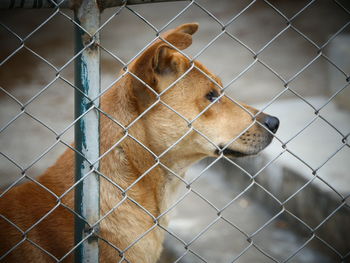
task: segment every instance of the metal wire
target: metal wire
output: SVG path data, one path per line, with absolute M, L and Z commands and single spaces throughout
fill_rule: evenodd
M 321 45 L 317 44 L 298 28 L 294 24 L 295 20 L 318 1 L 314 0 L 308 2 L 289 19 L 275 4 L 266 0 L 262 1 L 265 5 L 282 18 L 286 24 L 283 28 L 256 51 L 241 39 L 228 31 L 228 27 L 232 25 L 259 1 L 253 0 L 226 22 L 222 21 L 197 0 L 187 1 L 183 8 L 163 26 L 158 28 L 125 1 L 113 13 L 94 33 L 89 32 L 60 9 L 63 2 L 57 3 L 50 1 L 55 11 L 27 35 L 22 37 L 7 25 L 0 21 L 0 26 L 19 41 L 20 45 L 0 62 L 1 68 L 22 49 L 27 51 L 55 71 L 55 77 L 28 100 L 24 104 L 4 87 L 0 87 L 0 92 L 18 106 L 20 111 L 6 122 L 0 129 L 0 135 L 22 116 L 27 116 L 55 135 L 56 140 L 28 165 L 23 166 L 4 152 L 0 152 L 1 156 L 20 170 L 21 176 L 0 192 L 0 199 L 24 180 L 29 180 L 48 193 L 56 200 L 56 204 L 27 229 L 22 229 L 9 219 L 0 213 L 0 218 L 19 231 L 23 237 L 12 247 L 0 256 L 0 260 L 5 260 L 10 253 L 15 253 L 17 248 L 24 242 L 29 242 L 56 262 L 61 262 L 76 251 L 80 245 L 92 237 L 96 237 L 119 253 L 119 262 L 129 262 L 126 252 L 130 249 L 155 228 L 161 229 L 181 243 L 185 251 L 173 262 L 180 262 L 189 254 L 201 262 L 209 262 L 206 258 L 194 249 L 193 245 L 215 225 L 222 221 L 241 233 L 246 238 L 246 245 L 242 250 L 231 258 L 229 262 L 236 262 L 253 248 L 266 258 L 274 262 L 288 262 L 296 257 L 312 240 L 318 240 L 335 253 L 339 262 L 344 262 L 349 259 L 350 251 L 340 251 L 316 232 L 344 208 L 349 208 L 347 201 L 349 194 L 345 195 L 336 190 L 331 183 L 319 176 L 318 172 L 344 148 L 349 148 L 348 136 L 330 120 L 323 115 L 326 106 L 345 89 L 349 89 L 349 73 L 324 53 L 325 48 L 340 34 L 346 30 L 350 24 L 350 19 Z M 127 62 L 106 48 L 102 42 L 96 45 L 121 65 L 124 72 L 94 98 L 90 98 L 60 74 L 85 51 L 95 44 L 94 38 L 116 17 L 124 10 L 128 10 L 135 18 L 140 20 L 153 31 L 153 38 Z M 153 88 L 129 69 L 130 64 L 154 43 L 161 40 L 165 42 L 188 59 L 190 66 L 179 78 L 158 94 Z M 77 27 L 90 37 L 90 41 L 61 67 L 57 67 L 44 57 L 25 44 L 28 40 L 56 16 L 63 16 L 73 27 Z M 28 107 L 57 81 L 61 80 L 85 98 L 90 104 L 89 108 L 61 131 L 57 131 L 34 114 L 28 112 Z M 28 175 L 27 171 L 46 156 L 57 145 L 63 145 L 72 150 L 90 165 L 89 171 L 60 195 L 57 195 L 36 179 Z M 58 258 L 27 236 L 30 232 L 53 213 L 59 207 L 63 207 L 90 227 L 91 231 L 78 243 L 73 246 L 63 257 Z M 89 160 L 73 146 L 63 140 L 62 136 L 90 112 L 97 112 L 108 119 L 125 133 L 115 141 L 112 146 L 95 160 Z M 125 126 L 94 103 L 124 77 L 131 77 L 141 83 L 157 98 L 147 109 Z M 161 36 L 166 28 L 192 7 L 197 7 L 205 13 L 207 18 L 222 27 L 213 38 L 191 58 Z M 97 175 L 111 185 L 121 194 L 122 199 L 93 223 L 88 223 L 86 219 L 61 201 L 85 179 L 92 174 Z M 226 36 L 249 53 L 253 61 L 223 87 L 196 65 L 193 61 L 198 58 L 222 36 Z M 153 109 L 160 105 L 165 106 L 188 125 L 187 131 L 161 153 L 156 154 L 147 146 L 128 131 Z M 221 95 L 208 105 L 194 119 L 188 119 L 163 100 L 164 94 L 174 88 L 176 84 L 185 78 L 193 70 L 197 70 L 207 77 L 214 85 L 222 90 Z M 223 97 L 227 97 L 230 101 L 252 117 L 253 122 L 221 148 L 217 145 L 193 124 Z M 125 189 L 93 166 L 122 144 L 126 140 L 131 140 L 148 152 L 155 162 Z M 276 141 L 281 144 L 281 151 L 255 172 L 249 172 L 240 163 L 225 156 L 224 150 L 254 125 L 259 125 L 273 135 Z M 286 139 L 280 138 L 266 129 L 264 125 L 256 119 L 259 114 L 282 97 L 286 92 L 291 92 L 304 104 L 313 109 L 314 115 L 302 128 Z M 281 82 L 281 91 L 265 104 L 258 113 L 253 114 L 236 100 L 228 96 L 226 90 L 257 64 L 261 65 Z M 168 207 L 156 217 L 130 196 L 129 192 L 157 167 L 161 167 L 178 180 L 186 190 Z M 162 157 L 172 150 L 193 131 L 216 148 L 220 154 L 193 178 L 188 180 L 175 172 L 162 161 Z M 347 82 L 328 98 L 323 105 L 316 107 L 306 98 L 294 90 L 291 86 L 295 80 L 320 58 L 324 59 L 343 75 Z M 153 225 L 135 239 L 123 250 L 98 233 L 98 225 L 127 202 L 131 202 L 153 221 Z M 316 52 L 308 62 L 287 79 L 260 56 L 288 30 L 292 30 L 315 48 Z M 240 170 L 249 182 L 238 194 L 223 206 L 219 206 L 199 192 L 194 185 L 206 172 L 220 161 L 225 161 Z M 308 230 L 308 238 L 295 250 L 281 260 L 254 240 L 258 235 L 284 213 Z M 317 166 L 311 165 L 288 146 L 314 123 L 320 120 L 342 137 L 341 145 Z M 210 222 L 188 241 L 184 240 L 167 226 L 162 224 L 161 220 L 180 205 L 192 193 L 215 211 L 215 217 Z M 309 170 L 311 177 L 283 201 L 279 200 L 271 190 L 259 181 L 259 176 L 283 156 L 290 154 Z M 342 199 L 323 220 L 313 227 L 288 208 L 288 203 L 307 187 L 317 180 Z M 249 233 L 228 218 L 224 212 L 250 191 L 254 186 L 270 198 L 279 209 L 264 223 Z M 334 0 L 335 4 L 350 16 L 350 11 L 338 1 Z

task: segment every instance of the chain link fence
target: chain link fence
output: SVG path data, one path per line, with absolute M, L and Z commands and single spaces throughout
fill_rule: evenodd
M 346 1 L 236 1 L 218 1 L 214 3 L 199 0 L 141 4 L 145 1 L 60 1 L 2 1 L 0 19 L 1 35 L 5 44 L 0 56 L 1 94 L 0 144 L 1 150 L 1 238 L 6 241 L 8 232 L 14 242 L 1 246 L 0 261 L 7 262 L 19 255 L 29 262 L 70 262 L 94 262 L 106 260 L 105 251 L 117 262 L 128 262 L 134 248 L 140 246 L 152 249 L 157 245 L 144 243 L 153 232 L 165 234 L 165 247 L 159 262 L 350 262 L 348 159 L 349 155 L 349 102 L 349 36 L 350 10 Z M 146 76 L 132 70 L 135 61 L 160 39 L 188 59 L 189 67 L 160 92 L 155 91 Z M 195 124 L 225 97 L 245 114 L 249 114 L 254 119 L 224 145 L 219 145 Z M 165 97 L 195 69 L 222 91 L 195 116 L 190 118 L 178 105 L 170 105 Z M 255 125 L 268 130 L 257 116 L 264 111 L 287 116 L 274 137 L 273 145 L 260 155 L 247 160 L 231 159 L 227 149 Z M 187 127 L 186 131 L 175 139 L 164 142 L 158 153 L 139 136 L 140 125 L 160 106 L 172 113 L 174 120 Z M 153 94 L 154 100 L 143 108 L 139 115 L 117 119 L 103 98 L 117 88 L 122 95 L 126 78 Z M 204 160 L 185 176 L 171 165 L 167 157 L 188 142 L 193 133 L 217 150 L 217 157 Z M 175 199 L 158 211 L 151 210 L 146 200 L 155 198 L 146 194 L 135 197 L 134 193 L 140 185 L 159 179 L 156 175 L 159 171 L 166 172 L 171 181 L 175 181 L 180 191 Z M 129 182 L 118 181 L 111 175 L 109 163 L 125 154 L 126 146 L 142 153 L 148 164 L 139 164 L 136 178 Z M 43 196 L 48 203 L 46 208 L 34 208 L 35 214 L 25 223 L 15 215 L 25 208 L 20 200 L 10 200 L 23 184 L 31 184 L 31 195 Z M 166 31 L 183 23 L 197 20 L 201 26 L 189 50 L 183 50 L 163 35 Z M 59 174 L 71 176 L 76 171 L 75 181 L 58 190 L 54 188 L 55 182 L 47 183 L 36 177 L 52 164 L 65 149 L 66 153 Z M 111 222 L 129 227 L 130 237 L 124 237 L 128 242 L 121 247 L 99 229 Z M 132 225 L 125 223 L 135 217 L 124 213 L 131 206 L 139 221 L 145 220 L 149 226 L 143 233 L 133 233 Z M 60 244 L 49 245 L 51 237 L 68 230 L 59 225 L 61 215 L 70 218 L 72 232 L 64 233 Z M 36 237 L 35 233 L 51 222 L 56 225 L 45 240 Z M 223 85 L 195 62 L 199 60 L 223 78 Z M 259 105 L 259 112 L 253 114 L 240 100 Z M 99 120 L 114 133 L 106 135 L 98 126 Z M 28 250 L 38 255 L 34 260 L 20 254 Z M 100 196 L 100 191 L 108 192 L 112 201 L 106 206 L 106 197 Z M 321 130 L 325 127 L 332 139 L 330 144 Z M 113 217 L 121 214 L 124 220 L 113 221 Z M 333 105 L 342 105 L 343 110 L 332 109 Z M 40 12 L 32 8 L 51 8 Z M 75 117 L 73 113 L 73 97 L 75 97 Z M 152 262 L 149 258 L 137 262 Z M 102 85 L 100 85 L 100 68 L 102 73 Z M 321 135 L 321 141 L 312 140 Z M 168 217 L 175 219 L 167 224 Z M 310 146 L 308 140 L 317 143 Z M 18 19 L 11 17 L 15 12 Z

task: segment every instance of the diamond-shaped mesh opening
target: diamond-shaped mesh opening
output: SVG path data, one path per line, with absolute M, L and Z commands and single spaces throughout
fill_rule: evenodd
M 315 58 L 317 54 L 317 50 L 315 46 L 314 46 L 297 32 L 290 28 L 288 28 L 280 34 L 277 38 L 266 47 L 260 55 L 262 60 L 272 68 L 276 70 L 281 76 L 287 80 L 291 78 L 311 61 Z M 285 54 L 286 52 L 295 55 L 287 61 L 281 58 L 281 54 Z
M 349 166 L 350 164 L 346 161 L 350 153 L 350 149 L 348 147 L 344 147 L 338 152 L 329 160 L 322 167 L 318 172 L 319 177 L 324 181 L 323 184 L 324 186 L 326 181 L 332 188 L 341 193 L 347 194 L 350 192 L 345 183 L 341 183 L 342 181 L 335 180 L 331 181 L 331 171 L 337 175 L 341 175 L 346 174 L 349 170 Z M 328 188 L 327 190 L 329 191 L 333 191 Z M 335 169 L 335 167 L 339 167 L 339 169 Z
M 254 50 L 254 51 L 258 51 L 262 48 L 272 39 L 286 27 L 285 20 L 265 3 L 263 1 L 259 2 L 259 1 L 251 5 L 248 9 L 244 9 L 244 13 L 235 20 L 228 26 L 227 31 L 231 33 Z M 252 25 L 248 28 L 245 26 L 249 20 Z M 269 30 L 265 30 L 267 27 Z
M 190 47 L 189 51 L 196 55 L 200 51 L 200 55 L 196 58 L 205 65 L 206 65 L 212 61 L 217 64 L 216 69 L 224 84 L 224 86 L 237 76 L 249 66 L 254 61 L 252 57 L 250 52 L 244 47 L 240 44 L 233 40 L 230 36 L 226 34 L 222 34 L 221 30 L 220 25 L 216 24 L 209 24 L 208 32 L 202 36 L 198 36 L 201 46 L 197 47 L 198 43 L 195 47 Z M 228 43 L 232 52 L 228 53 L 224 52 L 218 52 L 218 50 L 222 50 L 228 45 Z M 208 43 L 213 40 L 215 41 L 208 46 Z M 235 61 L 240 61 L 240 63 L 235 63 Z M 226 67 L 225 65 L 230 65 L 230 67 Z M 222 35 L 218 36 L 219 32 Z M 212 31 L 216 34 L 211 33 Z
M 219 161 L 212 159 L 207 160 L 209 161 L 204 161 L 199 165 L 188 171 L 186 178 L 190 180 L 192 187 L 200 194 L 204 197 L 209 200 L 213 200 L 213 205 L 219 208 L 223 207 L 243 191 L 246 186 L 247 188 L 250 182 L 246 175 L 238 174 L 241 170 L 226 160 L 224 159 Z M 239 180 L 243 181 L 236 185 L 234 184 L 228 184 L 224 181 L 229 181 L 233 182 Z M 227 169 L 235 170 L 236 172 L 232 172 L 228 173 Z M 222 194 L 222 189 L 226 189 L 225 194 Z M 220 198 L 212 198 L 216 196 L 220 196 Z
M 281 208 L 277 200 L 270 196 L 260 187 L 256 185 L 252 185 L 243 194 L 225 206 L 225 210 L 223 212 L 223 216 L 228 220 L 239 227 L 243 231 L 248 234 L 250 234 L 257 230 L 260 226 L 264 224 L 271 218 L 271 214 L 276 214 L 280 212 Z M 253 201 L 250 197 L 252 192 L 254 192 L 254 195 L 260 199 L 265 200 L 270 204 L 270 213 L 267 213 L 260 205 Z
M 334 209 L 333 213 L 320 223 L 316 231 L 317 236 L 319 236 L 322 240 L 327 241 L 329 235 L 333 235 L 330 233 L 325 229 L 331 225 L 342 225 L 346 228 L 349 227 L 349 221 L 345 219 L 349 217 L 349 215 L 350 211 L 349 206 L 343 205 L 345 206 L 339 206 L 335 209 Z M 338 244 L 327 244 L 332 246 L 332 248 L 342 255 L 346 255 L 348 251 L 346 244 L 349 242 L 349 236 L 345 233 L 339 233 L 336 237 L 343 241 L 342 242 Z
M 302 32 L 309 38 L 317 44 L 322 45 L 327 40 L 327 36 L 335 34 L 337 31 L 349 21 L 349 14 L 336 4 L 338 2 L 330 1 L 315 1 L 296 18 L 293 23 L 297 29 L 298 29 Z M 322 28 L 323 34 L 320 34 L 309 26 L 313 22 L 309 20 L 312 19 L 318 19 L 319 25 Z M 332 15 L 338 18 L 330 23 L 326 20 L 330 17 L 326 15 L 329 10 L 332 10 Z M 304 18 L 308 17 L 309 21 L 306 24 Z M 320 21 L 319 19 L 322 18 Z
M 198 254 L 203 256 L 206 261 L 210 262 L 220 258 L 221 262 L 228 262 L 242 251 L 250 244 L 246 241 L 246 237 L 231 225 L 224 220 L 220 219 L 216 222 L 209 228 L 197 239 L 190 245 L 191 249 Z M 225 255 L 217 254 L 221 252 L 215 249 L 215 248 L 208 246 L 207 239 L 210 239 L 214 243 L 223 248 L 223 251 L 226 251 Z M 218 236 L 217 233 L 222 233 Z
M 288 144 L 288 148 L 292 151 L 299 154 L 297 155 L 310 165 L 315 168 L 322 164 L 326 159 L 329 156 L 337 150 L 341 146 L 342 142 L 341 143 L 342 138 L 334 129 L 322 121 L 317 118 L 312 124 L 296 137 Z M 311 140 L 312 135 L 316 131 L 322 134 L 322 141 L 321 141 Z M 303 148 L 301 141 L 305 137 L 309 138 L 308 149 Z M 316 158 L 312 156 L 311 152 L 306 152 L 311 150 L 311 149 L 319 151 L 320 154 Z M 325 138 L 327 138 L 326 141 L 331 143 L 327 146 L 324 143 Z M 324 144 L 321 147 L 322 142 Z
M 308 242 L 303 248 L 302 250 L 298 251 L 298 252 L 295 257 L 291 258 L 288 262 L 295 262 L 293 263 L 302 262 L 307 262 L 311 260 L 312 261 L 329 263 L 334 262 L 338 262 L 340 259 L 339 255 L 336 253 L 329 247 L 316 238 L 314 238 Z M 315 251 L 319 251 L 318 250 L 323 252 L 324 253 L 320 254 L 315 253 Z
M 283 261 L 292 258 L 300 262 L 307 262 L 307 256 L 306 258 L 300 255 L 299 255 L 298 251 L 303 250 L 310 250 L 304 247 L 309 241 L 312 237 L 312 234 L 310 230 L 292 216 L 286 213 L 283 213 L 267 225 L 260 231 L 253 237 L 253 240 L 256 245 L 262 252 L 266 253 L 274 258 L 278 261 Z M 272 244 L 277 243 L 283 241 L 283 245 L 279 249 L 283 251 L 283 253 L 278 252 Z M 297 225 L 300 235 L 296 237 L 292 235 L 292 230 L 296 228 Z M 275 241 L 269 242 L 266 241 L 270 239 Z M 308 251 L 313 257 L 312 252 Z
M 347 1 L 223 1 L 219 2 L 197 0 L 133 5 L 123 2 L 121 6 L 106 9 L 102 14 L 101 23 L 91 30 L 82 23 L 74 22 L 74 11 L 59 7 L 43 10 L 0 10 L 0 36 L 4 41 L 0 54 L 0 213 L 0 249 L 0 259 L 21 261 L 36 258 L 46 262 L 72 262 L 74 257 L 93 244 L 100 249 L 100 262 L 139 262 L 347 262 L 350 252 L 348 244 L 349 194 L 348 166 L 349 152 L 349 39 L 350 13 Z M 182 62 L 167 56 L 173 64 L 158 64 L 167 52 L 145 55 L 155 43 L 159 43 L 166 31 L 193 21 L 199 22 L 200 30 L 193 37 L 191 46 L 183 51 L 177 37 L 169 43 L 176 57 L 186 56 L 186 66 L 173 78 L 173 73 Z M 252 136 L 263 132 L 274 141 L 263 153 L 245 158 L 237 159 L 250 146 L 263 141 Z M 100 206 L 99 215 L 83 213 L 88 199 L 97 201 Z M 280 118 L 280 127 L 276 134 L 273 126 L 259 110 Z M 74 29 L 84 35 L 82 45 L 74 51 Z M 88 56 L 97 51 L 101 52 L 101 61 L 92 68 Z M 75 160 L 82 163 L 76 170 L 81 172 L 82 179 L 75 182 Z M 93 118 L 100 118 L 100 130 L 88 123 Z M 101 91 L 93 76 L 101 70 Z M 79 76 L 81 84 L 92 83 L 90 90 L 80 91 Z M 83 189 L 95 179 L 99 178 L 99 186 Z M 74 231 L 82 231 L 82 237 L 74 241 Z M 100 150 L 91 144 L 99 137 Z M 257 112 L 243 104 L 241 100 L 256 107 Z M 81 67 L 73 67 L 82 57 L 84 62 Z M 78 94 L 84 102 L 79 110 Z M 209 70 L 192 60 L 200 60 Z M 84 201 L 81 206 L 76 201 L 81 197 Z M 77 97 L 74 117 L 74 97 Z M 88 14 L 94 14 L 91 6 Z
M 320 76 L 319 71 L 326 70 L 329 65 L 328 61 L 322 57 L 320 57 L 315 60 L 312 57 L 312 63 L 304 70 L 290 83 L 290 87 L 293 91 L 297 93 L 303 97 L 310 97 L 310 94 L 312 94 L 312 90 L 316 90 L 322 93 L 328 93 L 327 89 L 328 89 L 329 85 L 328 83 L 327 76 Z
M 24 47 L 23 47 L 14 54 L 2 65 L 0 70 L 1 82 L 2 87 L 6 90 L 12 94 L 16 96 L 16 98 L 22 102 L 24 102 L 29 98 L 30 98 L 40 91 L 40 90 L 51 82 L 51 80 L 55 78 L 55 70 L 48 64 L 39 57 L 35 55 L 29 51 Z M 45 77 L 39 79 L 34 76 L 42 74 L 44 73 Z M 29 73 L 28 69 L 28 65 L 31 65 L 32 69 Z M 27 62 L 23 64 L 23 60 Z M 15 68 L 17 70 L 12 70 Z
M 129 9 L 123 8 L 119 13 L 110 20 L 108 22 L 101 30 L 101 40 L 103 44 L 103 47 L 110 51 L 113 54 L 117 56 L 121 59 L 126 62 L 133 58 L 140 50 L 155 38 L 154 31 L 151 27 L 146 24 L 139 18 L 133 14 Z M 131 47 L 125 42 L 117 39 L 124 39 L 128 38 L 136 44 L 135 46 Z M 142 34 L 143 40 L 137 35 L 138 29 L 147 34 Z M 115 39 L 108 38 L 111 34 L 115 36 Z M 111 16 L 105 16 L 109 18 Z M 134 40 L 131 38 L 134 37 Z
M 227 94 L 229 94 L 232 98 L 236 98 L 243 101 L 248 101 L 252 103 L 256 103 L 259 102 L 262 96 L 265 100 L 269 100 L 276 96 L 284 90 L 283 84 L 279 78 L 276 75 L 263 65 L 259 63 L 256 63 L 250 67 L 241 77 L 236 80 L 233 78 L 230 79 L 235 80 L 227 89 Z M 263 92 L 260 96 L 252 97 L 251 94 L 261 93 L 261 90 L 265 89 L 269 92 Z M 259 80 L 254 77 L 258 75 L 260 76 Z M 253 62 L 252 59 L 249 64 Z
M 262 165 L 260 164 L 256 165 L 256 169 L 258 172 L 255 178 L 258 183 L 276 198 L 280 201 L 283 202 L 304 186 L 307 182 L 307 179 L 312 179 L 312 176 L 310 168 L 303 164 L 299 164 L 297 158 L 290 154 L 285 152 L 283 154 L 274 156 L 274 158 L 270 160 L 264 160 Z M 305 175 L 299 180 L 295 180 L 295 177 L 301 175 L 299 174 Z M 284 165 L 292 162 L 293 166 L 288 166 Z M 294 166 L 295 165 L 297 169 L 293 169 L 289 167 L 294 167 Z M 283 174 L 282 178 L 278 175 Z M 254 191 L 253 195 L 256 195 Z
M 29 165 L 43 152 L 52 145 L 55 141 L 55 135 L 51 131 L 35 120 L 26 114 L 23 114 L 13 122 L 1 133 L 2 151 L 4 154 L 8 155 L 15 160 L 22 166 L 25 167 Z M 25 127 L 30 127 L 34 133 L 37 132 L 37 136 L 31 136 L 31 140 L 25 140 L 25 142 L 17 141 L 12 139 L 15 133 L 19 137 L 23 137 L 28 136 L 28 130 L 30 130 Z M 20 148 L 27 149 L 31 151 L 31 155 L 29 155 L 24 152 L 20 152 L 16 149 Z M 44 142 L 39 133 L 47 139 Z
M 74 33 L 74 27 L 72 27 L 72 23 L 66 17 L 59 13 L 58 13 L 41 27 L 26 41 L 25 40 L 25 45 L 52 64 L 57 67 L 61 67 L 69 60 L 74 56 L 74 41 L 71 37 Z M 54 53 L 59 51 L 52 48 L 55 46 L 68 50 L 59 56 Z M 65 34 L 51 34 L 55 31 L 59 32 L 64 30 Z M 73 13 L 69 12 L 70 17 L 73 17 Z
M 293 198 L 286 200 L 285 207 L 290 213 L 297 214 L 299 218 L 309 226 L 314 228 L 318 225 L 332 213 L 337 207 L 339 202 L 341 202 L 341 198 L 333 193 L 329 194 L 333 198 L 325 198 L 324 192 L 319 190 L 321 182 L 317 179 L 310 183 L 306 183 L 300 187 L 298 192 L 291 197 Z M 311 192 L 314 194 L 312 199 L 305 200 L 305 196 Z M 317 209 L 317 212 L 312 210 L 316 205 L 324 208 L 322 209 Z M 329 188 L 326 190 L 331 191 L 331 189 Z M 324 184 L 322 188 L 325 188 Z M 317 202 L 314 202 L 316 198 Z M 320 213 L 316 215 L 315 213 Z
M 197 194 L 192 192 L 188 192 L 184 198 L 176 205 L 176 209 L 171 210 L 167 215 L 175 219 L 170 222 L 170 224 L 167 229 L 186 242 L 188 242 L 192 239 L 213 221 L 217 217 L 215 209 L 209 204 L 205 201 Z M 189 207 L 185 204 L 190 203 L 193 205 Z M 186 213 L 186 217 L 181 216 Z
M 30 103 L 26 106 L 25 111 L 34 116 L 40 120 L 48 126 L 55 131 L 59 132 L 66 128 L 65 124 L 56 122 L 54 119 L 63 118 L 72 122 L 74 119 L 74 115 L 73 111 L 74 107 L 74 89 L 68 85 L 61 79 L 57 79 L 50 85 L 46 89 L 41 91 L 36 97 L 30 99 Z M 62 101 L 64 101 L 65 107 L 61 107 Z M 56 107 L 50 107 L 56 104 L 60 105 Z M 42 111 L 42 107 L 46 109 L 45 111 Z M 57 107 L 61 109 L 58 111 Z

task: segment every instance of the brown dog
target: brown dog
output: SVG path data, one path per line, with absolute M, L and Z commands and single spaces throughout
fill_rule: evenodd
M 245 109 L 224 96 L 218 99 L 221 93 L 221 81 L 198 62 L 194 62 L 194 68 L 188 59 L 170 45 L 160 40 L 155 43 L 130 65 L 129 69 L 138 79 L 130 74 L 126 75 L 102 97 L 101 106 L 106 115 L 101 116 L 101 153 L 109 152 L 101 159 L 100 166 L 101 175 L 100 196 L 101 216 L 106 217 L 100 222 L 99 241 L 101 262 L 118 262 L 124 255 L 126 262 L 139 263 L 155 263 L 162 251 L 163 233 L 162 227 L 166 227 L 168 222 L 167 214 L 160 216 L 171 203 L 171 198 L 179 182 L 175 176 L 183 177 L 187 169 L 194 163 L 208 156 L 217 156 L 222 152 L 233 157 L 256 154 L 270 143 L 278 127 L 278 119 L 261 113 L 255 118 L 251 117 L 258 111 L 241 103 Z M 0 257 L 7 253 L 4 262 L 55 262 L 54 257 L 60 259 L 73 248 L 74 218 L 69 208 L 74 209 L 74 190 L 62 196 L 74 182 L 74 151 L 68 150 L 37 180 L 53 193 L 51 193 L 32 181 L 9 190 L 0 200 Z M 163 35 L 166 40 L 180 50 L 187 48 L 192 42 L 191 35 L 197 31 L 198 24 L 185 24 Z M 148 111 L 128 129 L 127 133 L 116 121 L 122 125 L 127 126 L 145 111 Z M 72 251 L 62 262 L 73 262 Z M 161 93 L 160 100 L 155 104 L 158 99 L 155 92 Z M 126 136 L 118 145 L 114 144 Z M 27 231 L 25 237 L 20 230 Z M 145 86 L 146 82 L 154 91 Z M 181 76 L 180 80 L 172 85 Z

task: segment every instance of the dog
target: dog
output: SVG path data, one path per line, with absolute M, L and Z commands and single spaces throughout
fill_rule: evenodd
M 169 220 L 167 214 L 162 214 L 169 206 L 180 181 L 175 177 L 183 177 L 190 166 L 206 157 L 216 157 L 223 154 L 233 158 L 256 154 L 269 145 L 279 125 L 278 118 L 262 113 L 258 114 L 257 110 L 242 103 L 236 104 L 223 94 L 221 80 L 198 61 L 191 61 L 179 51 L 191 46 L 193 34 L 198 30 L 198 23 L 189 23 L 180 26 L 164 34 L 162 38 L 156 41 L 128 66 L 129 72 L 101 97 L 100 142 L 100 153 L 105 154 L 100 161 L 100 215 L 104 218 L 100 221 L 98 233 L 100 251 L 99 258 L 101 262 L 155 263 L 161 255 L 164 232 Z M 41 185 L 32 181 L 15 187 L 4 194 L 0 200 L 0 256 L 6 255 L 3 262 L 56 262 L 55 257 L 63 262 L 73 262 L 74 232 L 74 214 L 69 210 L 74 210 L 74 189 L 67 191 L 74 183 L 74 151 L 69 149 L 37 180 Z

